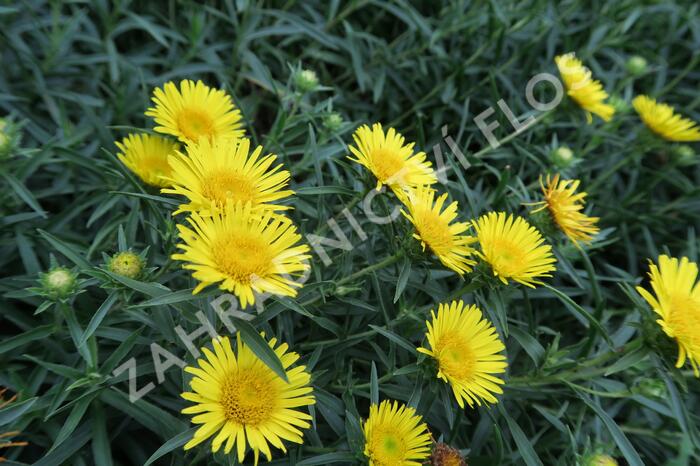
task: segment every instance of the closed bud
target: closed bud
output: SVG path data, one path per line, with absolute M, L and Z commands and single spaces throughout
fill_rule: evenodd
M 315 72 L 311 70 L 304 69 L 296 72 L 294 76 L 294 84 L 298 91 L 305 93 L 310 92 L 316 89 L 319 84 L 319 80 Z
M 629 58 L 626 64 L 626 68 L 629 74 L 636 76 L 643 74 L 647 69 L 648 64 L 646 59 L 640 56 L 635 55 Z
M 333 112 L 323 118 L 323 124 L 325 128 L 332 132 L 337 131 L 342 125 L 344 121 L 340 114 Z
M 594 454 L 589 457 L 583 464 L 586 466 L 619 466 L 616 460 L 610 456 L 605 454 Z
M 550 156 L 552 161 L 557 167 L 562 168 L 567 168 L 571 166 L 575 161 L 575 156 L 573 152 L 569 147 L 565 146 L 561 146 L 551 151 Z
M 115 254 L 108 262 L 107 266 L 110 272 L 134 279 L 140 275 L 144 266 L 144 261 L 140 256 L 130 251 L 124 251 Z
M 695 164 L 697 161 L 695 150 L 689 145 L 679 145 L 674 148 L 673 153 L 674 160 L 681 166 L 687 166 Z
M 0 118 L 0 159 L 8 158 L 19 144 L 19 137 L 20 135 L 16 124 L 15 124 L 10 120 L 6 118 Z
M 55 299 L 63 299 L 68 297 L 75 292 L 77 284 L 76 275 L 70 269 L 63 267 L 55 267 L 40 276 L 40 282 L 42 286 L 44 294 L 49 297 Z

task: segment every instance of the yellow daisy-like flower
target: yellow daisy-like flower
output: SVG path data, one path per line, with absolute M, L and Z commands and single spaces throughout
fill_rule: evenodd
M 430 451 L 431 438 L 426 425 L 413 408 L 386 400 L 378 405 L 370 405 L 370 414 L 362 427 L 365 438 L 364 454 L 369 460 L 369 466 L 421 466 L 424 460 L 428 458 Z
M 168 161 L 168 156 L 177 151 L 179 146 L 177 143 L 162 137 L 148 134 L 130 134 L 120 142 L 114 142 L 120 151 L 117 155 L 121 162 L 147 184 L 158 187 L 167 187 L 170 183 L 164 177 L 170 176 L 171 170 Z
M 177 226 L 183 243 L 177 245 L 183 252 L 173 254 L 172 259 L 189 262 L 182 267 L 193 271 L 193 277 L 200 282 L 194 290 L 193 295 L 208 285 L 218 283 L 220 289 L 234 293 L 239 299 L 243 308 L 255 302 L 254 292 L 259 293 L 265 292 L 283 296 L 296 296 L 296 288 L 302 286 L 288 275 L 297 275 L 309 268 L 309 247 L 305 244 L 297 244 L 301 237 L 293 223 L 286 218 L 269 212 L 261 214 L 254 211 L 249 203 L 245 205 L 229 203 L 222 213 L 206 218 L 194 212 L 188 219 L 192 229 L 182 225 Z
M 492 403 L 499 402 L 492 394 L 503 394 L 501 386 L 505 381 L 493 375 L 504 373 L 507 366 L 505 355 L 499 354 L 505 347 L 492 324 L 483 318 L 481 309 L 473 305 L 465 306 L 461 300 L 439 305 L 437 315 L 431 309 L 432 321 L 426 321 L 428 331 L 426 335 L 431 350 L 418 347 L 418 351 L 433 357 L 438 363 L 438 377 L 450 384 L 459 406 L 464 409 L 464 400 L 471 407 L 475 404 L 481 405 L 482 400 Z
M 430 185 L 436 183 L 437 178 L 430 162 L 426 160 L 426 154 L 422 152 L 413 154 L 414 143 L 404 144 L 404 137 L 391 128 L 385 133 L 380 123 L 376 123 L 371 127 L 364 125 L 357 129 L 353 136 L 354 141 L 357 147 L 351 145 L 349 149 L 356 158 L 348 158 L 364 166 L 372 172 L 377 179 L 377 189 L 386 184 L 400 197 L 404 194 L 404 190 L 422 185 Z
M 408 212 L 402 210 L 403 215 L 414 225 L 416 232 L 413 236 L 420 241 L 424 250 L 427 245 L 443 264 L 461 275 L 472 270 L 472 266 L 477 262 L 469 258 L 475 251 L 469 245 L 475 243 L 477 238 L 463 233 L 469 229 L 469 223 L 465 222 L 452 223 L 457 216 L 458 204 L 456 200 L 444 207 L 448 194 L 443 194 L 435 200 L 435 191 L 427 186 L 422 186 L 407 193 L 405 202 Z
M 311 416 L 295 408 L 313 405 L 315 401 L 310 384 L 310 376 L 305 366 L 290 367 L 300 358 L 297 353 L 287 351 L 289 346 L 285 343 L 278 345 L 274 337 L 268 343 L 279 358 L 285 370 L 288 383 L 276 374 L 243 343 L 238 334 L 236 355 L 228 337 L 213 340 L 213 352 L 206 348 L 201 348 L 207 359 L 198 359 L 198 367 L 187 366 L 185 371 L 195 376 L 190 382 L 191 392 L 181 393 L 183 398 L 196 404 L 181 410 L 185 414 L 193 414 L 192 423 L 202 425 L 183 449 L 188 450 L 213 436 L 212 451 L 217 452 L 225 442 L 224 452 L 228 454 L 235 445 L 239 463 L 243 462 L 248 445 L 253 452 L 256 466 L 261 451 L 270 462 L 272 456 L 270 444 L 286 453 L 283 440 L 303 444 L 303 429 L 309 429 Z
M 599 217 L 589 217 L 582 212 L 585 206 L 586 192 L 575 193 L 580 184 L 580 180 L 560 180 L 559 173 L 552 178 L 548 175 L 546 179 L 546 187 L 540 176 L 540 183 L 544 196 L 544 201 L 534 204 L 542 206 L 532 212 L 535 213 L 547 209 L 558 226 L 571 241 L 578 246 L 578 241 L 589 242 L 599 232 L 599 228 L 595 225 L 598 221 Z
M 679 350 L 676 367 L 681 368 L 688 358 L 696 377 L 700 377 L 700 281 L 696 281 L 698 274 L 698 265 L 685 257 L 680 259 L 661 255 L 659 259 L 659 265 L 650 262 L 650 275 L 653 294 L 641 287 L 635 288 L 661 318 L 656 321 L 668 336 L 676 340 Z
M 490 212 L 472 223 L 482 251 L 476 253 L 491 266 L 493 273 L 506 285 L 510 279 L 534 289 L 534 284 L 542 284 L 538 277 L 551 277 L 550 273 L 556 269 L 551 246 L 543 244 L 544 240 L 539 232 L 521 217 L 503 213 Z
M 260 145 L 250 153 L 250 141 L 246 138 L 227 138 L 211 141 L 206 139 L 187 145 L 187 155 L 179 152 L 169 158 L 172 174 L 170 178 L 172 186 L 161 192 L 182 195 L 188 198 L 189 203 L 180 205 L 175 214 L 183 212 L 197 212 L 205 216 L 221 211 L 230 202 L 250 202 L 253 206 L 268 210 L 283 210 L 289 207 L 272 204 L 295 193 L 287 188 L 291 174 L 286 170 L 282 170 L 282 163 L 272 167 L 277 155 L 271 154 L 260 157 L 263 149 Z
M 693 142 L 700 141 L 700 126 L 692 120 L 684 118 L 680 115 L 675 113 L 673 107 L 663 103 L 659 103 L 654 99 L 644 95 L 641 95 L 634 98 L 632 102 L 633 106 L 647 127 L 661 137 L 669 141 L 682 142 Z
M 568 94 L 582 108 L 587 112 L 586 114 L 589 124 L 592 120 L 591 113 L 598 115 L 605 121 L 609 121 L 614 114 L 615 110 L 613 106 L 605 103 L 604 102 L 609 96 L 599 81 L 592 79 L 591 71 L 583 65 L 581 61 L 577 59 L 574 53 L 568 53 L 563 55 L 555 57 L 555 61 L 564 82 Z
M 166 83 L 163 88 L 155 88 L 152 99 L 155 105 L 145 112 L 146 116 L 153 117 L 157 125 L 154 129 L 158 132 L 172 135 L 184 142 L 196 142 L 203 138 L 213 139 L 221 137 L 241 137 L 245 134 L 242 125 L 240 112 L 234 105 L 231 98 L 225 91 L 211 88 L 201 81 L 181 80 L 179 90 L 173 81 Z

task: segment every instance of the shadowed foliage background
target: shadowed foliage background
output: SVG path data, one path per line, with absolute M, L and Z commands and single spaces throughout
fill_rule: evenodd
M 186 454 L 181 449 L 190 427 L 180 395 L 187 382 L 177 365 L 167 369 L 163 383 L 157 383 L 150 345 L 154 342 L 191 364 L 193 359 L 173 329 L 180 324 L 189 333 L 200 327 L 194 313 L 202 309 L 223 333 L 209 302 L 220 294 L 214 289 L 192 298 L 193 280 L 169 259 L 177 239 L 170 211 L 174 202 L 143 186 L 116 160 L 114 142 L 135 128 L 151 127 L 144 115 L 153 88 L 169 80 L 198 79 L 229 91 L 242 111 L 250 137 L 283 160 L 297 192 L 291 215 L 303 233 L 330 234 L 326 221 L 334 217 L 355 247 L 350 252 L 326 247 L 333 264 L 326 266 L 314 255 L 311 277 L 296 299 L 269 299 L 251 325 L 288 342 L 311 369 L 316 392 L 315 427 L 306 433 L 304 446 L 277 453 L 272 464 L 360 464 L 362 441 L 359 420 L 367 416 L 370 399 L 397 399 L 417 407 L 436 437 L 468 454 L 470 465 L 570 465 L 597 449 L 619 458 L 621 465 L 698 465 L 698 383 L 688 368 L 674 369 L 676 345 L 659 334 L 648 307 L 632 289 L 647 271 L 646 260 L 664 252 L 698 261 L 699 170 L 677 158 L 675 145 L 659 142 L 643 126 L 628 103 L 639 92 L 655 96 L 700 121 L 700 17 L 696 2 L 615 1 L 296 2 L 48 2 L 27 0 L 0 5 L 0 109 L 22 125 L 21 147 L 0 166 L 0 258 L 2 305 L 0 316 L 0 384 L 19 394 L 19 401 L 0 411 L 0 430 L 21 430 L 29 446 L 0 452 L 17 464 L 142 464 L 162 446 L 157 464 L 234 464 L 233 456 L 213 455 L 204 446 Z M 549 288 L 496 287 L 480 270 L 462 280 L 422 254 L 405 218 L 384 226 L 369 221 L 359 202 L 374 180 L 345 157 L 355 127 L 377 121 L 394 127 L 433 158 L 436 143 L 451 166 L 445 188 L 459 204 L 462 221 L 494 209 L 526 214 L 524 203 L 539 200 L 538 176 L 555 169 L 548 154 L 559 145 L 569 145 L 579 161 L 563 174 L 580 179 L 603 231 L 583 253 L 553 234 L 559 269 Z M 460 410 L 428 362 L 411 348 L 422 344 L 428 310 L 455 296 L 480 304 L 506 341 L 509 364 L 505 394 L 495 407 Z M 618 112 L 612 122 L 587 124 L 584 113 L 569 100 L 542 116 L 525 99 L 525 84 L 538 72 L 556 73 L 553 56 L 574 50 L 618 101 Z M 29 290 L 51 258 L 80 272 L 82 293 L 64 305 L 53 305 Z M 498 137 L 508 137 L 513 128 L 495 103 L 501 98 L 518 117 L 538 116 L 536 126 L 491 150 L 472 118 L 494 106 Z M 105 256 L 127 248 L 146 252 L 151 273 L 144 281 L 122 282 L 104 272 Z M 112 371 L 133 356 L 137 362 L 137 386 L 156 385 L 142 400 L 130 404 L 127 373 L 113 378 Z M 301 67 L 317 72 L 322 87 L 304 96 L 294 91 L 293 74 Z M 465 171 L 443 140 L 451 136 L 472 165 Z M 348 205 L 368 237 L 363 241 L 340 212 Z M 385 194 L 371 204 L 377 213 L 390 213 L 397 200 Z M 647 69 L 634 76 L 625 65 L 632 54 L 647 59 Z M 344 118 L 338 129 L 326 123 L 331 111 Z M 357 276 L 351 274 L 385 260 L 386 266 Z M 547 101 L 546 85 L 537 97 Z

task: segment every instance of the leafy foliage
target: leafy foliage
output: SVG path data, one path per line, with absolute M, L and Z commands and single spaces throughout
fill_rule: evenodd
M 674 369 L 676 347 L 658 329 L 647 306 L 633 289 L 660 251 L 699 260 L 695 226 L 700 224 L 700 171 L 676 157 L 677 147 L 652 137 L 629 107 L 631 99 L 642 92 L 659 98 L 695 120 L 700 120 L 700 16 L 696 2 L 546 0 L 426 2 L 337 1 L 275 2 L 271 7 L 248 1 L 198 2 L 50 2 L 30 0 L 0 6 L 0 108 L 21 124 L 22 144 L 0 167 L 0 235 L 1 299 L 0 384 L 20 394 L 18 401 L 0 410 L 0 429 L 22 431 L 30 446 L 1 452 L 21 464 L 207 464 L 213 458 L 206 447 L 185 454 L 181 447 L 193 433 L 182 410 L 186 378 L 178 365 L 195 361 L 181 336 L 201 328 L 198 311 L 221 333 L 228 331 L 212 305 L 221 294 L 214 288 L 192 297 L 193 279 L 170 260 L 178 236 L 170 212 L 178 202 L 143 185 L 116 159 L 114 140 L 149 124 L 144 116 L 152 89 L 168 80 L 199 79 L 227 90 L 241 109 L 252 139 L 278 155 L 292 174 L 296 197 L 290 214 L 303 233 L 332 237 L 340 227 L 354 247 L 350 250 L 325 246 L 332 263 L 327 265 L 315 254 L 310 278 L 296 299 L 266 299 L 262 307 L 235 321 L 251 347 L 262 347 L 257 331 L 277 336 L 300 354 L 313 375 L 316 398 L 314 428 L 305 434 L 306 444 L 277 455 L 272 464 L 357 464 L 363 447 L 361 424 L 372 402 L 393 398 L 414 406 L 424 417 L 434 437 L 467 453 L 470 465 L 571 465 L 593 450 L 602 450 L 632 465 L 690 465 L 699 462 L 698 383 L 688 368 Z M 422 253 L 405 218 L 383 225 L 371 222 L 362 199 L 375 182 L 346 156 L 353 129 L 376 121 L 397 128 L 435 161 L 434 145 L 450 167 L 445 188 L 459 204 L 463 221 L 494 209 L 527 215 L 523 203 L 540 201 L 538 176 L 555 169 L 549 152 L 564 144 L 579 158 L 563 175 L 579 179 L 603 232 L 581 252 L 543 224 L 558 258 L 557 272 L 547 287 L 500 286 L 481 269 L 461 279 Z M 461 410 L 428 361 L 414 350 L 423 342 L 429 310 L 455 297 L 479 304 L 505 340 L 509 365 L 504 394 L 497 406 Z M 555 73 L 554 55 L 574 50 L 621 105 L 612 121 L 587 123 L 583 111 L 567 100 L 547 114 L 532 109 L 525 98 L 526 83 L 539 72 Z M 77 273 L 79 292 L 69 299 L 53 301 L 32 290 L 53 260 Z M 108 272 L 106 262 L 113 253 L 130 249 L 145 255 L 148 273 L 136 280 Z M 491 149 L 473 118 L 491 106 L 502 146 Z M 296 92 L 294 76 L 300 68 L 315 70 L 321 86 L 309 93 Z M 518 135 L 496 103 L 501 99 L 521 121 L 531 115 L 537 123 Z M 375 215 L 388 215 L 398 203 L 385 193 L 371 201 Z M 635 53 L 647 58 L 647 70 L 632 75 L 624 63 Z M 448 135 L 471 164 L 466 171 L 450 149 Z M 198 348 L 210 338 L 205 331 L 192 339 Z M 233 464 L 233 457 L 213 456 L 218 464 Z M 341 212 L 348 208 L 364 234 Z M 129 400 L 133 391 L 148 391 L 136 402 Z M 538 100 L 552 98 L 538 85 Z M 154 362 L 153 344 L 163 351 Z M 139 374 L 131 387 L 129 373 Z

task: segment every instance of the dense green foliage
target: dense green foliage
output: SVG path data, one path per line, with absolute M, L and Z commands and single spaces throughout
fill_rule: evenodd
M 326 222 L 334 217 L 354 246 L 351 251 L 326 247 L 333 264 L 325 265 L 314 253 L 311 276 L 296 299 L 267 299 L 249 327 L 278 336 L 300 354 L 313 373 L 315 426 L 287 456 L 276 450 L 273 464 L 360 464 L 362 445 L 360 426 L 372 398 L 401 400 L 418 408 L 434 437 L 466 452 L 470 465 L 573 465 L 591 451 L 604 451 L 628 465 L 699 465 L 698 384 L 689 367 L 674 369 L 677 347 L 657 328 L 648 305 L 633 291 L 646 275 L 647 261 L 664 252 L 698 261 L 696 226 L 700 224 L 700 170 L 677 157 L 676 145 L 653 138 L 630 107 L 630 99 L 641 92 L 658 97 L 700 121 L 700 16 L 697 2 L 587 1 L 290 1 L 264 6 L 243 0 L 218 2 L 48 2 L 28 0 L 0 5 L 0 111 L 20 124 L 21 146 L 0 162 L 0 295 L 0 385 L 19 395 L 18 401 L 0 411 L 0 431 L 19 430 L 29 446 L 0 451 L 18 464 L 142 464 L 166 443 L 159 464 L 235 464 L 232 456 L 212 455 L 206 445 L 185 454 L 181 447 L 192 431 L 180 396 L 188 377 L 174 364 L 158 382 L 152 357 L 153 342 L 190 364 L 195 361 L 174 328 L 193 332 L 201 325 L 194 314 L 202 309 L 220 332 L 227 332 L 209 304 L 221 293 L 213 288 L 191 297 L 195 281 L 170 258 L 178 238 L 170 212 L 176 202 L 141 184 L 116 158 L 114 142 L 133 128 L 153 127 L 144 116 L 152 89 L 168 80 L 199 79 L 229 91 L 243 113 L 252 140 L 279 155 L 293 177 L 292 217 L 302 232 L 334 237 Z M 569 146 L 579 160 L 563 174 L 581 180 L 592 214 L 600 217 L 601 235 L 581 252 L 535 217 L 555 246 L 558 270 L 546 287 L 499 286 L 481 269 L 462 279 L 422 253 L 405 218 L 383 225 L 370 222 L 359 201 L 375 181 L 345 156 L 355 127 L 377 121 L 396 128 L 434 161 L 436 143 L 451 167 L 445 188 L 459 204 L 462 221 L 495 209 L 527 215 L 525 203 L 540 200 L 538 176 L 554 169 L 549 152 L 561 145 Z M 505 339 L 509 364 L 504 394 L 496 406 L 460 410 L 444 383 L 435 379 L 435 367 L 412 349 L 423 342 L 428 310 L 455 296 L 480 305 Z M 614 120 L 587 124 L 584 113 L 568 99 L 548 114 L 538 114 L 525 100 L 525 86 L 536 73 L 556 73 L 553 56 L 574 50 L 619 102 Z M 538 116 L 536 125 L 492 150 L 472 119 L 492 106 L 499 139 L 509 136 L 513 128 L 496 104 L 501 98 L 520 119 Z M 53 261 L 78 273 L 80 292 L 59 303 L 38 293 L 40 276 Z M 141 280 L 130 280 L 105 272 L 107 257 L 126 248 L 145 254 L 149 271 Z M 128 372 L 112 373 L 131 358 L 136 358 L 138 389 L 152 383 L 155 387 L 136 403 L 129 403 Z M 304 95 L 295 92 L 293 75 L 301 67 L 317 72 L 322 87 Z M 443 126 L 472 164 L 465 171 L 444 140 Z M 634 77 L 625 65 L 631 55 L 643 55 L 649 66 Z M 372 202 L 376 213 L 391 212 L 397 200 L 385 193 Z M 348 207 L 368 236 L 364 241 L 340 211 Z M 343 116 L 339 129 L 327 123 L 331 111 Z

